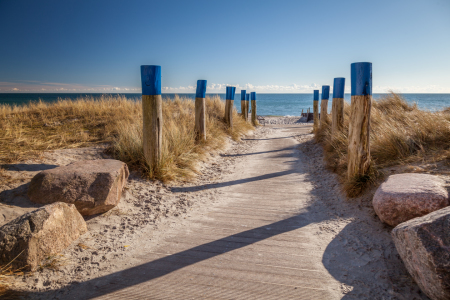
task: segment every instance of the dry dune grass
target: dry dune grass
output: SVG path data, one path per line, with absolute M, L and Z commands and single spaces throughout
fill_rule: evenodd
M 96 100 L 89 98 L 80 98 L 75 101 L 67 100 L 61 100 L 55 103 L 48 103 L 38 102 L 23 106 L 12 107 L 7 105 L 0 105 L 0 150 L 0 163 L 9 163 L 22 160 L 40 153 L 45 150 L 50 150 L 66 148 L 74 148 L 86 146 L 96 143 L 111 142 L 114 136 L 117 122 L 132 122 L 135 115 L 139 113 L 139 105 L 120 96 L 106 96 Z
M 14 277 L 19 276 L 23 276 L 26 274 L 20 269 L 15 270 L 8 264 L 4 266 L 0 266 L 0 299 L 8 300 L 11 299 L 18 299 L 22 294 L 21 292 L 11 288 L 14 284 L 14 280 L 13 282 Z
M 355 197 L 361 194 L 365 189 L 383 176 L 382 169 L 392 166 L 408 164 L 418 162 L 435 162 L 445 160 L 450 156 L 450 114 L 446 110 L 438 112 L 421 111 L 415 104 L 408 104 L 401 95 L 392 93 L 372 103 L 370 137 L 370 147 L 372 163 L 369 173 L 365 177 L 347 179 L 347 162 L 348 130 L 350 111 L 350 105 L 346 102 L 344 110 L 344 132 L 332 136 L 330 126 L 325 126 L 316 132 L 316 140 L 322 144 L 324 148 L 327 165 L 340 176 L 344 189 L 349 197 Z
M 15 107 L 0 104 L 0 164 L 10 163 L 34 157 L 46 150 L 83 147 L 101 143 L 110 144 L 108 150 L 114 157 L 127 163 L 132 168 L 138 168 L 151 179 L 170 180 L 185 180 L 191 178 L 197 171 L 197 163 L 206 157 L 206 153 L 224 146 L 227 136 L 237 140 L 244 133 L 253 128 L 234 112 L 233 130 L 227 129 L 223 121 L 225 103 L 218 97 L 207 98 L 207 142 L 196 143 L 193 130 L 194 118 L 194 102 L 188 98 L 165 99 L 163 107 L 164 126 L 163 130 L 164 140 L 161 164 L 157 170 L 150 170 L 144 160 L 142 149 L 142 106 L 140 101 L 128 100 L 122 96 L 104 96 L 99 99 L 87 98 L 80 98 L 75 101 L 61 100 L 55 103 L 31 103 L 25 106 Z
M 142 145 L 142 121 L 141 110 L 135 122 L 120 122 L 117 127 L 118 133 L 110 149 L 114 156 L 130 165 L 142 169 L 151 178 L 157 178 L 163 181 L 168 181 L 176 179 L 188 179 L 193 177 L 197 171 L 198 162 L 204 160 L 209 152 L 222 148 L 228 135 L 235 140 L 253 127 L 239 116 L 236 111 L 233 111 L 233 126 L 231 130 L 227 128 L 223 120 L 225 106 L 218 96 L 206 99 L 206 114 L 207 140 L 196 144 L 193 124 L 195 118 L 194 101 L 184 98 L 176 97 L 165 101 L 163 107 L 163 120 L 164 124 L 163 131 L 162 159 L 157 169 L 151 170 L 145 162 Z

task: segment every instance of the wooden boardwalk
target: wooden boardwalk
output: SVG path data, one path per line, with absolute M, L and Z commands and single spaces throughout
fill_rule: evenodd
M 287 126 L 259 142 L 243 160 L 245 167 L 241 167 L 218 186 L 206 185 L 201 188 L 218 188 L 224 200 L 203 216 L 192 220 L 191 224 L 168 233 L 159 245 L 143 252 L 138 259 L 143 263 L 129 269 L 96 279 L 83 292 L 72 290 L 76 295 L 83 295 L 83 299 L 287 299 L 339 299 L 338 284 L 322 265 L 322 257 L 327 243 L 312 233 L 311 225 L 322 221 L 324 216 L 311 200 L 311 186 L 306 177 L 293 135 L 301 131 L 311 131 L 311 126 Z

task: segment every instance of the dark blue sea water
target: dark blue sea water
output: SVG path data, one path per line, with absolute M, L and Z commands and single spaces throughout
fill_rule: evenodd
M 282 116 L 291 115 L 299 115 L 303 108 L 305 112 L 310 107 L 312 112 L 313 95 L 312 94 L 257 94 L 257 111 L 259 115 L 278 115 Z M 38 101 L 40 99 L 45 102 L 53 102 L 59 99 L 70 99 L 75 100 L 76 98 L 88 96 L 98 98 L 105 94 L 76 94 L 44 93 L 30 94 L 12 93 L 8 94 L 4 93 L 0 93 L 0 104 L 21 105 L 34 101 Z M 433 111 L 439 110 L 450 106 L 450 94 L 401 94 L 407 101 L 411 103 L 415 102 L 421 109 Z M 141 100 L 141 94 L 121 94 L 130 99 Z M 236 94 L 234 105 L 240 113 L 240 94 Z M 177 94 L 180 96 L 188 97 L 194 99 L 196 94 Z M 176 94 L 163 94 L 163 98 L 174 97 Z M 372 96 L 376 99 L 387 94 L 375 94 Z M 345 100 L 350 102 L 350 94 L 345 94 Z M 225 99 L 225 94 L 217 94 L 223 99 Z M 331 98 L 328 106 L 331 111 Z M 116 94 L 106 94 L 109 95 L 118 95 Z

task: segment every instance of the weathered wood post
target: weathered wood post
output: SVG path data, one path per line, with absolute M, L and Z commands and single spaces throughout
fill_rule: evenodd
M 345 78 L 334 78 L 333 92 L 332 109 L 332 134 L 336 133 L 343 130 L 344 122 L 344 96 L 345 82 Z
M 195 131 L 197 140 L 206 140 L 206 118 L 205 114 L 206 108 L 206 104 L 205 100 L 206 92 L 207 80 L 198 80 L 197 85 L 195 103 Z
M 319 90 L 314 90 L 313 110 L 314 118 L 314 122 L 313 129 L 316 130 L 319 128 L 319 104 L 318 106 L 319 98 Z
M 329 122 L 328 117 L 328 107 L 329 93 L 330 87 L 328 86 L 322 86 L 322 98 L 321 103 L 320 122 L 321 126 L 323 126 L 327 124 Z
M 230 86 L 226 87 L 226 97 L 225 116 L 225 121 L 229 128 L 232 128 L 232 114 L 234 102 L 235 92 L 235 87 L 231 87 Z
M 141 65 L 141 72 L 142 94 L 143 120 L 143 145 L 144 155 L 147 163 L 153 170 L 157 168 L 161 157 L 162 139 L 162 129 L 163 125 L 162 110 L 161 85 L 161 67 L 154 65 Z
M 349 127 L 348 163 L 348 177 L 349 179 L 366 175 L 370 166 L 370 147 L 369 143 L 370 121 L 372 90 L 372 63 L 367 62 L 351 63 L 351 111 Z
M 249 105 L 250 94 L 247 93 L 246 95 L 246 99 L 245 103 L 246 107 L 245 116 L 245 120 L 248 121 Z
M 255 127 L 258 123 L 257 122 L 256 105 L 256 92 L 251 92 L 251 105 L 252 109 L 251 118 L 252 123 Z
M 245 121 L 246 117 L 245 119 L 246 105 L 246 90 L 241 90 L 241 112 L 242 116 L 244 119 Z

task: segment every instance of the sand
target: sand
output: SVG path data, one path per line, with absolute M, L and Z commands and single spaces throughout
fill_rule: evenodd
M 310 226 L 310 238 L 321 251 L 321 267 L 330 275 L 329 288 L 333 299 L 427 299 L 420 291 L 407 272 L 399 258 L 389 234 L 391 229 L 380 222 L 371 206 L 370 193 L 363 198 L 347 201 L 341 193 L 337 178 L 324 167 L 322 149 L 312 141 L 311 125 L 302 123 L 294 118 L 281 118 L 269 117 L 270 122 L 274 124 L 259 127 L 256 132 L 246 137 L 239 143 L 231 141 L 223 152 L 212 154 L 209 161 L 202 166 L 200 175 L 194 182 L 183 184 L 165 184 L 145 181 L 132 173 L 119 205 L 114 209 L 102 215 L 86 218 L 89 232 L 55 258 L 54 268 L 45 267 L 41 270 L 16 280 L 17 288 L 31 292 L 28 296 L 32 299 L 48 298 L 65 299 L 65 295 L 77 296 L 77 284 L 142 264 L 142 254 L 166 243 L 165 237 L 177 233 L 181 229 L 231 201 L 229 194 L 233 191 L 221 188 L 221 183 L 246 175 L 245 165 L 253 158 L 248 154 L 260 148 L 266 139 L 288 138 L 298 143 L 296 154 L 302 163 L 299 171 L 307 177 L 304 190 L 310 202 L 316 206 L 309 212 L 311 216 L 320 215 Z M 0 226 L 18 216 L 37 207 L 27 199 L 26 192 L 29 181 L 40 170 L 82 159 L 104 158 L 103 147 L 51 151 L 42 155 L 41 159 L 27 161 L 7 166 L 0 189 Z

